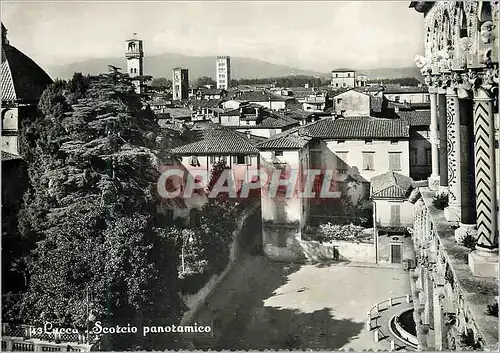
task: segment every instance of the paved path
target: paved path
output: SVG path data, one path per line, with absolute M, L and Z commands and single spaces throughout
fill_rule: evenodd
M 329 350 L 346 349 L 363 350 L 367 349 L 380 350 L 387 350 L 387 342 L 374 342 L 373 333 L 366 330 L 366 315 L 371 306 L 392 297 L 405 295 L 409 292 L 408 275 L 399 267 L 381 267 L 350 263 L 316 264 L 296 264 L 272 262 L 263 257 L 250 257 L 236 266 L 223 283 L 207 301 L 195 320 L 199 324 L 211 324 L 213 328 L 213 337 L 198 338 L 194 343 L 197 349 L 316 349 Z

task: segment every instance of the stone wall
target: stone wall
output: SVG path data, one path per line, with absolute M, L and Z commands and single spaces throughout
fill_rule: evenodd
M 207 299 L 222 282 L 234 266 L 236 262 L 241 256 L 241 250 L 238 245 L 240 242 L 240 237 L 243 232 L 243 228 L 246 223 L 245 221 L 256 212 L 259 212 L 259 204 L 251 206 L 245 211 L 237 222 L 236 230 L 234 232 L 234 239 L 230 247 L 230 261 L 222 273 L 218 275 L 213 275 L 203 287 L 195 294 L 183 296 L 185 303 L 189 309 L 183 314 L 180 325 L 187 325 L 195 318 L 198 312 L 205 303 Z
M 336 258 L 334 248 L 338 254 L 338 261 L 375 263 L 375 247 L 373 243 L 357 243 L 344 241 L 320 242 L 301 239 L 301 233 L 296 228 L 281 226 L 265 226 L 263 229 L 263 246 L 265 255 L 271 259 L 281 261 L 295 261 L 299 260 L 318 261 L 333 260 Z

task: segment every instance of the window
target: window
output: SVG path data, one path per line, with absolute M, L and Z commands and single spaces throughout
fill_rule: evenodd
M 190 161 L 190 165 L 192 166 L 199 167 L 201 165 L 197 157 L 198 156 L 192 156 Z
M 343 86 L 344 87 L 346 87 L 346 83 L 344 81 Z
M 431 165 L 432 163 L 432 153 L 431 149 L 427 148 L 426 147 L 425 153 L 426 151 L 426 159 L 425 161 L 426 165 Z
M 363 158 L 363 164 L 362 169 L 365 170 L 374 170 L 374 152 L 362 152 Z
M 338 139 L 337 144 L 341 144 L 345 143 L 345 140 L 339 140 Z
M 233 156 L 233 160 L 232 158 L 233 164 L 244 165 L 251 165 L 251 157 L 249 156 L 245 156 L 239 155 L 241 156 Z
M 373 144 L 373 140 L 369 139 L 370 140 L 365 140 L 365 145 L 369 145 Z
M 394 97 L 394 101 L 397 102 L 401 101 L 400 100 L 400 96 L 395 95 L 397 96 Z
M 395 205 L 391 205 L 391 224 L 394 225 L 399 225 L 401 222 L 401 217 L 400 213 L 401 211 L 400 204 L 393 204 Z
M 395 171 L 400 171 L 401 169 L 401 152 L 389 152 L 389 169 Z
M 337 163 L 336 161 L 337 168 L 337 172 L 340 174 L 346 174 L 348 169 L 347 158 L 347 156 L 348 152 L 335 152 L 337 156 Z
M 223 162 L 227 163 L 227 156 L 210 156 L 210 163 L 213 164 L 218 163 L 216 162 L 225 161 Z
M 283 151 L 274 151 L 273 154 L 274 157 L 283 156 Z
M 417 158 L 418 150 L 415 148 L 411 148 L 410 151 L 410 165 L 415 166 L 413 165 L 417 165 Z
M 337 104 L 340 104 L 342 100 L 342 98 L 338 98 L 337 100 Z
M 338 74 L 335 74 L 335 77 L 338 78 L 339 77 Z
M 347 77 L 351 77 L 350 72 L 349 74 L 348 72 Z
M 398 140 L 391 140 L 390 144 L 391 142 L 391 145 L 398 145 Z

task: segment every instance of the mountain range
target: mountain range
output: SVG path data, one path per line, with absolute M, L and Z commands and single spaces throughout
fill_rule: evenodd
M 189 68 L 189 77 L 191 81 L 202 76 L 215 77 L 215 56 L 190 56 L 172 53 L 144 57 L 144 74 L 156 77 L 165 77 L 171 79 L 172 69 L 176 67 Z M 293 75 L 304 75 L 330 78 L 330 73 L 295 68 L 284 65 L 275 64 L 252 58 L 238 57 L 231 57 L 231 77 L 235 79 L 275 77 Z M 70 79 L 75 71 L 85 74 L 98 74 L 108 71 L 108 65 L 114 65 L 126 70 L 126 59 L 123 57 L 90 59 L 82 62 L 46 67 L 52 78 Z M 369 79 L 374 78 L 388 78 L 415 77 L 420 80 L 424 79 L 417 67 L 400 68 L 354 69 L 367 75 Z

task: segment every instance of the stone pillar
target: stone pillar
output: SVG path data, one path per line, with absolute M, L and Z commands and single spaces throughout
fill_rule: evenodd
M 439 135 L 439 171 L 440 181 L 439 192 L 448 192 L 448 166 L 447 143 L 447 128 L 446 105 L 446 95 L 445 97 L 446 90 L 440 89 L 438 92 L 438 113 Z
M 431 116 L 430 131 L 431 153 L 432 159 L 432 171 L 431 175 L 428 180 L 429 184 L 429 188 L 433 191 L 437 191 L 439 188 L 439 146 L 438 127 L 437 104 L 437 88 L 429 87 L 430 101 Z
M 476 250 L 469 254 L 469 265 L 474 275 L 481 277 L 498 277 L 498 239 L 496 177 L 495 150 L 495 132 L 493 112 L 493 97 L 490 92 L 482 87 L 474 89 L 474 124 L 475 146 L 475 170 L 477 226 L 478 232 Z
M 433 292 L 433 303 L 434 313 L 433 317 L 434 325 L 434 347 L 437 352 L 443 350 L 443 316 L 440 297 L 442 295 L 444 295 L 444 290 L 443 286 L 436 285 Z
M 459 99 L 460 115 L 460 133 L 461 155 L 459 168 L 461 172 L 461 209 L 460 226 L 455 232 L 455 238 L 458 243 L 462 244 L 465 239 L 469 236 L 477 239 L 476 216 L 475 193 L 475 176 L 474 153 L 474 134 L 473 103 L 471 99 Z
M 459 169 L 461 156 L 460 145 L 460 112 L 458 95 L 454 87 L 448 87 L 446 93 L 447 123 L 447 141 L 448 167 L 448 185 L 449 191 L 448 195 L 449 205 L 445 210 L 444 214 L 447 221 L 459 224 L 461 212 L 460 208 L 461 204 L 460 183 L 460 171 Z

